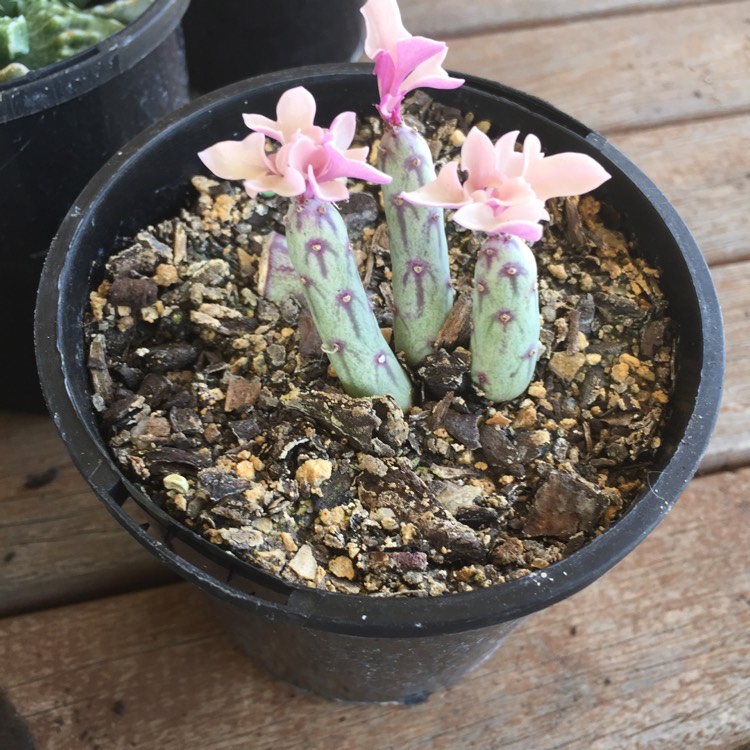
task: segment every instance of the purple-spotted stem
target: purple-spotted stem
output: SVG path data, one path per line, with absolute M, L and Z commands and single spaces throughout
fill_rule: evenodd
M 471 371 L 474 384 L 492 402 L 510 401 L 524 392 L 532 379 L 536 362 L 541 351 L 539 310 L 536 261 L 530 248 L 523 240 L 512 235 L 494 235 L 487 238 L 479 252 L 475 267 L 472 316 L 473 328 L 471 338 L 472 363 Z
M 349 195 L 345 178 L 354 177 L 380 184 L 391 181 L 389 177 L 367 163 L 368 148 L 350 148 L 356 129 L 356 118 L 353 112 L 345 112 L 335 117 L 329 129 L 315 125 L 316 102 L 306 89 L 298 86 L 283 93 L 277 105 L 277 121 L 258 114 L 244 115 L 245 124 L 255 131 L 241 141 L 226 141 L 215 144 L 198 155 L 210 169 L 223 179 L 242 179 L 246 190 L 252 197 L 269 190 L 290 198 L 286 238 L 291 263 L 301 283 L 304 296 L 326 353 L 347 393 L 354 396 L 392 395 L 405 411 L 411 404 L 411 382 L 385 340 L 369 304 L 350 246 L 345 223 L 332 202 L 348 200 Z M 282 249 L 276 247 L 277 256 L 269 256 L 267 271 L 279 271 L 283 266 Z M 269 152 L 266 147 L 266 136 L 278 142 L 278 148 Z M 271 279 L 271 293 L 276 294 L 275 283 L 283 274 Z M 267 274 L 261 285 L 268 288 L 269 279 Z
M 516 151 L 517 131 L 508 132 L 494 143 L 480 130 L 472 128 L 462 146 L 460 168 L 466 176 L 462 183 L 459 174 L 459 163 L 454 161 L 445 165 L 435 180 L 414 191 L 404 194 L 404 199 L 418 205 L 457 209 L 452 219 L 466 228 L 489 235 L 476 260 L 472 315 L 472 378 L 475 386 L 494 402 L 506 401 L 522 394 L 529 385 L 540 350 L 539 337 L 540 329 L 536 263 L 527 242 L 538 242 L 543 232 L 540 222 L 549 219 L 544 203 L 550 198 L 592 191 L 610 177 L 607 172 L 589 156 L 577 153 L 563 153 L 545 157 L 538 138 L 530 134 L 525 138 L 522 150 Z
M 349 245 L 345 223 L 337 209 L 329 203 L 307 195 L 292 199 L 287 219 L 287 240 L 290 258 L 299 275 L 307 304 L 322 342 L 322 346 L 346 392 L 353 396 L 392 395 L 404 411 L 411 405 L 411 382 L 386 341 L 371 308 Z
M 436 177 L 429 146 L 418 133 L 407 126 L 387 124 L 378 153 L 377 167 L 393 177 L 392 181 L 381 188 L 389 232 L 393 294 L 395 302 L 393 325 L 395 349 L 403 353 L 408 364 L 415 366 L 433 351 L 433 344 L 452 307 L 454 295 L 451 280 L 443 210 L 435 207 L 418 206 L 402 199 L 401 192 L 416 190 Z

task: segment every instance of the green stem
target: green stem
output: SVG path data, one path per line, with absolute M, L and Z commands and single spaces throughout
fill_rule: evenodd
M 516 236 L 490 236 L 480 250 L 475 268 L 473 303 L 473 329 L 471 339 L 472 363 L 472 377 L 475 385 L 490 400 L 496 402 L 508 401 L 523 393 L 531 381 L 541 348 L 539 340 L 540 328 L 536 261 L 528 245 Z
M 404 411 L 411 405 L 411 382 L 385 340 L 369 304 L 349 242 L 345 224 L 337 209 L 329 203 L 305 195 L 292 200 L 288 215 L 287 243 L 291 260 L 301 280 L 306 301 L 326 352 L 346 392 L 353 396 L 374 396 L 391 394 Z
M 418 133 L 405 125 L 387 124 L 378 155 L 378 168 L 392 177 L 392 182 L 382 187 L 385 212 L 389 230 L 393 291 L 396 308 L 394 312 L 394 338 L 396 350 L 404 353 L 407 363 L 415 366 L 433 351 L 433 344 L 453 304 L 453 298 L 443 212 L 440 208 L 419 206 L 403 201 L 401 193 L 415 190 L 435 179 L 435 171 L 428 145 Z

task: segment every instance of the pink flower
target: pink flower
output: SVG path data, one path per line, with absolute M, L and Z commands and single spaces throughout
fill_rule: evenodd
M 316 102 L 310 93 L 301 86 L 287 91 L 280 97 L 277 106 L 277 122 L 258 114 L 244 115 L 244 121 L 254 132 L 241 141 L 222 141 L 199 153 L 199 157 L 212 172 L 223 179 L 242 179 L 246 190 L 252 197 L 260 192 L 271 191 L 283 196 L 313 195 L 321 200 L 333 202 L 346 200 L 350 196 L 343 178 L 352 177 L 380 184 L 389 182 L 391 178 L 367 163 L 368 148 L 350 148 L 356 129 L 356 115 L 351 111 L 336 116 L 329 129 L 314 125 Z M 266 136 L 278 141 L 280 145 L 273 154 L 266 151 Z
M 445 166 L 434 181 L 415 191 L 402 195 L 406 200 L 415 204 L 458 209 L 452 218 L 466 228 L 491 234 L 512 234 L 530 242 L 539 240 L 543 232 L 539 222 L 550 219 L 544 204 L 549 198 L 581 194 L 594 189 L 611 177 L 596 161 L 587 155 L 569 152 L 544 157 L 539 139 L 531 133 L 525 138 L 522 151 L 514 150 L 519 131 L 513 131 L 504 135 L 493 145 L 490 138 L 476 128 L 472 128 L 461 149 L 461 168 L 468 176 L 462 185 L 458 175 L 458 163 L 454 161 Z
M 365 43 L 365 53 L 375 61 L 375 73 L 381 98 L 378 109 L 383 119 L 397 126 L 401 121 L 400 106 L 405 95 L 418 87 L 428 87 L 442 89 L 453 89 L 463 84 L 464 80 L 450 77 L 442 67 L 447 53 L 447 44 L 422 37 L 414 37 L 404 28 L 396 0 L 369 0 L 362 9 L 366 24 L 367 32 Z

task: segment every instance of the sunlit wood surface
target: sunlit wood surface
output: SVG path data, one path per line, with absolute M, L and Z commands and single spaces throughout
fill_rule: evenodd
M 166 571 L 119 528 L 74 469 L 48 417 L 0 412 L 0 690 L 25 722 L 39 750 L 139 748 L 145 750 L 251 748 L 434 749 L 557 748 L 739 749 L 750 747 L 750 383 L 750 63 L 750 0 L 566 0 L 402 0 L 405 25 L 413 32 L 450 40 L 448 67 L 494 79 L 539 95 L 605 134 L 658 184 L 684 217 L 711 264 L 724 312 L 728 343 L 725 397 L 716 431 L 698 477 L 658 529 L 627 559 L 587 590 L 529 619 L 490 660 L 452 689 L 412 708 L 331 704 L 274 681 L 247 661 L 214 623 L 201 597 Z M 29 477 L 52 469 L 55 477 L 42 487 L 27 486 Z

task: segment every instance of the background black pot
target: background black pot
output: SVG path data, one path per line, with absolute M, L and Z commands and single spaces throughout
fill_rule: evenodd
M 192 0 L 183 21 L 191 88 L 197 93 L 205 93 L 251 76 L 304 65 L 353 61 L 361 54 L 364 38 L 364 20 L 359 10 L 365 0 L 281 0 L 277 2 L 264 2 L 260 0 Z
M 345 106 L 369 114 L 377 93 L 370 66 L 348 65 L 305 69 L 261 77 L 204 97 L 129 144 L 90 183 L 63 225 L 49 255 L 42 282 L 37 317 L 38 354 L 47 401 L 75 463 L 116 518 L 140 541 L 166 564 L 212 596 L 230 631 L 255 659 L 276 675 L 328 697 L 360 701 L 414 701 L 450 684 L 489 655 L 517 621 L 580 590 L 617 563 L 652 530 L 683 491 L 705 448 L 718 411 L 723 373 L 723 336 L 717 297 L 704 259 L 681 220 L 655 186 L 604 138 L 538 100 L 502 86 L 468 76 L 465 87 L 439 93 L 440 100 L 493 122 L 497 133 L 513 128 L 538 134 L 547 152 L 578 150 L 596 157 L 614 177 L 597 193 L 627 215 L 649 261 L 663 269 L 663 288 L 680 330 L 674 402 L 650 476 L 649 488 L 612 528 L 573 555 L 545 570 L 487 590 L 434 599 L 389 599 L 343 595 L 291 586 L 231 557 L 173 521 L 122 475 L 109 457 L 92 410 L 81 325 L 90 290 L 97 285 L 106 256 L 124 238 L 145 225 L 174 215 L 189 195 L 187 180 L 203 169 L 195 153 L 218 140 L 242 135 L 241 112 L 259 112 L 273 117 L 278 96 L 291 85 L 305 85 L 318 100 L 320 122 L 327 123 Z
M 44 405 L 34 365 L 33 332 L 34 301 L 45 254 L 57 228 L 79 192 L 107 159 L 132 136 L 188 101 L 188 84 L 180 22 L 189 0 L 158 0 L 134 23 L 93 47 L 69 59 L 31 73 L 21 79 L 0 85 L 0 183 L 3 197 L 0 213 L 0 360 L 0 408 L 42 410 Z

